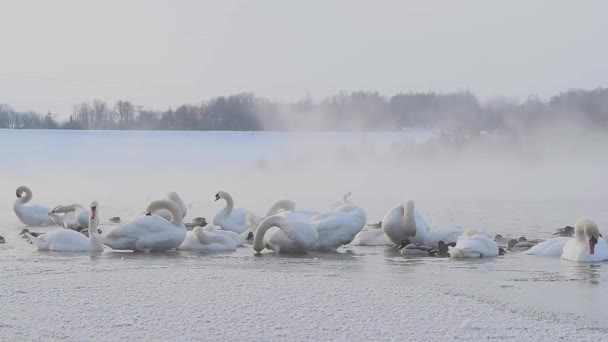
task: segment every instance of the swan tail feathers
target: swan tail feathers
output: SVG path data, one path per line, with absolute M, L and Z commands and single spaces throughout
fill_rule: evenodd
M 451 258 L 477 258 L 481 257 L 480 253 L 466 249 L 462 248 L 448 246 L 448 254 L 449 252 Z

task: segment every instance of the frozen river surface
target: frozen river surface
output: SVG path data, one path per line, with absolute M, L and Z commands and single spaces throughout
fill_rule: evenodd
M 417 207 L 435 227 L 458 224 L 496 234 L 546 238 L 555 228 L 570 224 L 581 214 L 590 215 L 604 228 L 608 222 L 607 206 L 601 198 L 485 198 L 478 192 L 464 195 L 453 188 L 424 195 L 421 190 L 436 180 L 394 178 L 409 172 L 422 175 L 423 166 L 389 164 L 383 172 L 376 171 L 395 143 L 408 144 L 427 138 L 421 133 L 320 134 L 244 133 L 62 132 L 0 131 L 1 156 L 0 234 L 7 240 L 0 248 L 0 340 L 29 341 L 75 340 L 82 341 L 144 340 L 266 340 L 529 341 L 602 341 L 608 339 L 608 263 L 586 264 L 514 254 L 484 260 L 406 259 L 390 248 L 345 246 L 336 253 L 313 253 L 302 256 L 255 255 L 249 246 L 232 253 L 211 255 L 177 252 L 138 254 L 107 250 L 99 256 L 37 252 L 17 235 L 23 227 L 11 211 L 15 187 L 24 183 L 34 189 L 34 203 L 52 206 L 60 203 L 100 201 L 102 219 L 117 215 L 128 219 L 150 199 L 176 189 L 190 205 L 189 217 L 202 216 L 209 218 L 222 206 L 212 201 L 216 190 L 231 190 L 239 206 L 261 213 L 276 199 L 293 198 L 300 208 L 321 210 L 350 190 L 354 200 L 368 211 L 369 222 L 379 220 L 385 211 L 408 195 L 417 199 Z M 364 161 L 344 160 L 344 154 L 365 155 Z M 320 155 L 320 145 L 324 155 L 311 159 L 311 150 Z M 522 171 L 535 177 L 538 169 Z M 327 167 L 327 160 L 343 158 Z M 112 226 L 104 222 L 101 229 L 110 230 Z M 519 175 L 517 180 L 527 182 L 526 175 Z

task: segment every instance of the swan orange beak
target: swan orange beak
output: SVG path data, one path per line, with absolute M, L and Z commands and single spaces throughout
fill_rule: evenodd
M 151 212 L 148 212 L 144 215 L 147 216 L 151 216 Z
M 589 244 L 590 254 L 594 254 L 595 245 L 596 245 L 598 241 L 597 240 L 595 237 L 593 237 L 589 240 Z
M 91 210 L 91 218 L 93 221 L 96 217 L 96 207 L 92 207 Z

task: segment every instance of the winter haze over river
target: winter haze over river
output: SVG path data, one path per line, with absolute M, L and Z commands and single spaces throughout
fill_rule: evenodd
M 460 225 L 491 234 L 548 238 L 556 228 L 571 225 L 580 215 L 594 218 L 601 228 L 608 225 L 606 194 L 600 187 L 607 156 L 600 151 L 605 145 L 600 138 L 582 139 L 577 146 L 567 137 L 548 147 L 530 140 L 528 148 L 497 149 L 496 137 L 473 138 L 462 147 L 436 142 L 437 133 L 426 131 L 382 132 L 188 132 L 30 131 L 0 130 L 1 157 L 5 166 L 1 169 L 0 232 L 7 242 L 0 246 L 0 269 L 2 277 L 0 332 L 5 339 L 35 340 L 198 339 L 296 339 L 395 340 L 414 339 L 475 340 L 483 338 L 509 340 L 601 339 L 608 331 L 605 321 L 608 273 L 606 263 L 584 264 L 512 253 L 502 257 L 474 260 L 423 258 L 407 259 L 387 247 L 342 246 L 336 254 L 315 252 L 302 256 L 255 255 L 250 246 L 238 248 L 235 253 L 207 254 L 184 252 L 137 254 L 107 250 L 99 256 L 38 252 L 17 235 L 23 227 L 12 211 L 15 187 L 25 183 L 35 192 L 33 202 L 51 207 L 59 203 L 100 201 L 101 229 L 113 229 L 107 220 L 111 215 L 129 219 L 151 199 L 162 197 L 167 191 L 177 191 L 191 208 L 187 218 L 203 216 L 209 219 L 223 206 L 213 201 L 217 190 L 230 191 L 237 205 L 262 215 L 275 200 L 286 198 L 296 201 L 297 208 L 324 211 L 346 192 L 352 192 L 352 200 L 367 210 L 368 222 L 378 222 L 387 210 L 407 197 L 413 199 L 433 228 Z

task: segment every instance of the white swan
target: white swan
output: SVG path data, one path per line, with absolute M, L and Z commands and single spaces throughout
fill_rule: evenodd
M 232 231 L 240 234 L 249 229 L 248 222 L 256 222 L 255 215 L 243 209 L 238 208 L 234 208 L 234 203 L 232 197 L 227 192 L 219 191 L 215 196 L 215 202 L 223 198 L 226 202 L 226 206 L 216 214 L 213 220 L 213 224 L 220 227 L 224 230 Z
M 575 225 L 575 237 L 566 242 L 563 248 L 561 258 L 567 260 L 583 262 L 596 262 L 608 260 L 608 243 L 602 238 L 596 223 L 588 219 L 578 219 Z
M 306 253 L 314 247 L 319 237 L 318 233 L 314 226 L 307 220 L 296 217 L 287 212 L 276 215 L 269 216 L 262 220 L 256 230 L 253 243 L 253 248 L 258 254 L 266 248 L 277 253 Z
M 113 249 L 122 250 L 128 250 L 148 252 L 153 251 L 162 251 L 177 248 L 184 240 L 186 236 L 186 229 L 184 225 L 182 211 L 175 202 L 168 200 L 157 200 L 151 202 L 146 209 L 146 216 L 139 217 L 124 225 L 117 227 L 105 236 L 104 243 Z M 161 217 L 150 213 L 162 209 L 166 209 L 172 214 L 169 222 Z
M 561 257 L 565 244 L 569 241 L 574 239 L 571 237 L 556 237 L 543 241 L 522 253 L 528 255 L 533 255 L 549 257 Z
M 187 233 L 186 238 L 178 248 L 180 250 L 186 250 L 204 252 L 236 251 L 237 244 L 232 237 L 213 231 L 206 230 L 202 227 L 198 226 L 191 231 Z
M 60 205 L 55 207 L 49 214 L 49 215 L 55 223 L 67 229 L 71 229 L 76 230 L 79 228 L 87 228 L 89 221 L 89 211 L 82 206 L 78 204 L 73 204 L 66 206 Z M 60 212 L 64 214 L 63 216 L 59 216 Z
M 17 199 L 14 203 L 14 211 L 21 222 L 27 226 L 46 226 L 54 224 L 48 215 L 49 209 L 43 206 L 35 205 L 26 206 L 25 204 L 29 202 L 33 197 L 32 191 L 27 186 L 21 186 L 16 189 L 16 195 Z M 23 196 L 24 192 L 26 196 Z
M 411 243 L 418 245 L 424 245 L 434 247 L 438 246 L 439 240 L 448 244 L 457 241 L 464 231 L 461 227 L 454 227 L 440 230 L 432 231 L 423 216 L 416 211 L 414 202 L 411 200 L 407 200 L 402 204 L 398 205 L 389 211 L 382 220 L 382 227 L 387 238 L 394 246 L 400 246 L 401 241 L 408 239 Z
M 493 239 L 485 235 L 477 233 L 475 230 L 467 229 L 458 239 L 455 247 L 448 246 L 449 255 L 453 258 L 468 258 L 491 257 L 499 255 L 499 246 Z
M 89 238 L 80 233 L 75 231 L 66 229 L 43 234 L 36 237 L 27 232 L 25 234 L 30 240 L 39 250 L 69 252 L 102 252 L 104 248 L 102 242 L 102 238 L 98 233 L 97 227 L 99 220 L 99 207 L 97 201 L 93 201 L 90 206 L 90 212 L 88 228 L 89 234 Z
M 366 221 L 366 214 L 364 210 L 358 206 L 351 204 L 347 204 L 339 207 L 333 211 L 319 214 L 310 218 L 310 221 L 316 229 L 319 235 L 318 241 L 314 249 L 317 250 L 325 250 L 334 251 L 339 247 L 352 241 L 356 234 L 360 232 L 365 225 Z
M 359 232 L 353 239 L 353 245 L 358 246 L 391 246 L 393 245 L 387 238 L 382 228 L 378 228 L 374 229 L 371 229 Z
M 226 230 L 222 230 L 221 227 L 216 226 L 212 225 L 207 225 L 203 227 L 202 226 L 203 230 L 230 237 L 234 240 L 237 246 L 242 246 L 248 243 L 248 239 L 252 239 L 252 233 L 248 230 L 240 234 L 230 231 Z

